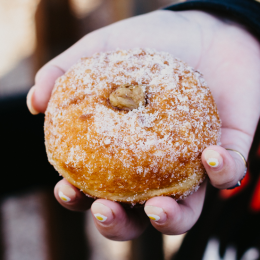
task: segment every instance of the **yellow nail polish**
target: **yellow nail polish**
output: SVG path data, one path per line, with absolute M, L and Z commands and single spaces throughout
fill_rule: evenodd
M 93 216 L 99 222 L 103 222 L 103 225 L 108 225 L 113 221 L 114 217 L 114 215 L 110 207 L 107 206 L 99 202 L 94 202 L 92 205 L 91 209 Z
M 65 202 L 68 202 L 72 200 L 61 191 L 59 191 L 59 193 L 58 193 L 60 198 Z
M 207 149 L 204 153 L 204 157 L 207 164 L 209 166 L 212 168 L 215 168 L 220 169 L 223 164 L 223 159 L 220 154 L 219 152 L 215 151 L 216 150 Z
M 217 167 L 219 164 L 218 160 L 215 158 L 210 158 L 207 160 L 207 164 L 212 167 Z
M 149 214 L 148 216 L 151 220 L 156 221 L 157 221 L 161 218 L 158 216 L 153 214 Z
M 152 220 L 158 223 L 163 223 L 165 222 L 167 218 L 166 214 L 162 208 L 154 206 L 145 206 L 145 208 L 144 209 L 148 217 Z
M 94 214 L 95 217 L 98 221 L 103 222 L 107 220 L 107 217 L 99 213 Z

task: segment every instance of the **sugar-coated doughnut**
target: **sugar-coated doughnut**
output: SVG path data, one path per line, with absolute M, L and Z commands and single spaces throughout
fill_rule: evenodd
M 181 60 L 174 58 L 168 53 L 160 52 L 150 49 L 137 49 L 128 50 L 118 50 L 95 54 L 91 57 L 83 58 L 66 73 L 56 81 L 46 112 L 45 123 L 45 143 L 49 161 L 62 176 L 89 196 L 99 198 L 103 198 L 126 203 L 143 203 L 150 198 L 156 196 L 171 196 L 176 199 L 181 199 L 196 191 L 206 176 L 205 170 L 201 162 L 201 153 L 207 146 L 219 144 L 220 135 L 220 121 L 216 105 L 209 89 L 200 72 L 196 71 Z

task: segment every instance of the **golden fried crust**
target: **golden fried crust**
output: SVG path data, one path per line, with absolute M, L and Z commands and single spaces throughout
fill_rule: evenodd
M 129 203 L 142 203 L 151 197 L 164 195 L 171 196 L 176 199 L 184 198 L 196 190 L 205 177 L 205 172 L 200 159 L 202 151 L 207 147 L 218 143 L 220 136 L 220 121 L 214 100 L 201 74 L 180 60 L 173 58 L 170 54 L 148 49 L 134 49 L 132 50 L 120 50 L 96 54 L 90 58 L 84 58 L 56 82 L 46 113 L 45 122 L 45 141 L 48 158 L 58 172 L 64 176 L 68 181 L 80 189 L 89 196 Z M 130 110 L 118 109 L 110 104 L 109 97 L 115 90 L 125 85 L 142 86 L 146 99 L 145 105 L 141 102 L 137 109 Z

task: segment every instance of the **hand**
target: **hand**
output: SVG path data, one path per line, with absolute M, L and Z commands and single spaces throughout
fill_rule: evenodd
M 87 35 L 66 51 L 46 64 L 36 75 L 35 85 L 28 94 L 28 106 L 33 115 L 39 112 L 44 113 L 54 85 L 54 81 L 66 71 L 83 56 L 90 56 L 96 52 L 112 50 L 118 47 L 124 49 L 139 47 L 146 47 L 168 52 L 186 62 L 203 73 L 217 104 L 222 122 L 222 135 L 221 140 L 222 146 L 214 146 L 206 148 L 202 155 L 202 160 L 210 181 L 215 187 L 223 189 L 233 186 L 242 178 L 245 166 L 239 155 L 224 148 L 231 148 L 237 150 L 247 157 L 259 117 L 260 109 L 259 103 L 260 93 L 260 47 L 256 39 L 243 28 L 235 23 L 225 22 L 209 14 L 199 11 L 172 12 L 168 11 L 157 11 L 152 13 L 125 20 L 96 31 Z M 206 184 L 204 183 L 198 191 L 185 200 L 177 202 L 169 197 L 156 197 L 147 201 L 144 209 L 124 209 L 121 204 L 107 200 L 99 199 L 94 202 L 66 181 L 62 180 L 55 186 L 55 195 L 58 201 L 65 207 L 72 210 L 85 210 L 91 207 L 96 226 L 105 237 L 116 240 L 128 240 L 139 236 L 145 228 L 149 220 L 145 214 L 155 214 L 161 218 L 157 221 L 151 220 L 152 225 L 164 234 L 178 234 L 186 232 L 195 224 L 201 212 L 204 200 Z M 211 167 L 207 162 L 213 158 L 218 159 L 218 167 Z M 97 212 L 108 218 L 103 223 L 94 217 Z

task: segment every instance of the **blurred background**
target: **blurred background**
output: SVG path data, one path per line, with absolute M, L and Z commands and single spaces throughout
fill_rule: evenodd
M 47 161 L 44 145 L 43 130 L 43 115 L 31 116 L 26 107 L 25 101 L 28 90 L 34 83 L 34 77 L 37 70 L 47 62 L 70 46 L 84 35 L 94 30 L 125 18 L 149 12 L 179 1 L 169 0 L 0 0 L 0 80 L 1 156 L 1 173 L 2 179 L 0 193 L 0 260 L 69 260 L 73 259 L 82 260 L 132 260 L 173 259 L 175 253 L 178 249 L 184 236 L 162 236 L 151 227 L 138 239 L 126 242 L 115 242 L 105 239 L 98 233 L 88 212 L 84 213 L 69 212 L 61 207 L 55 200 L 53 194 L 53 187 L 60 178 Z

